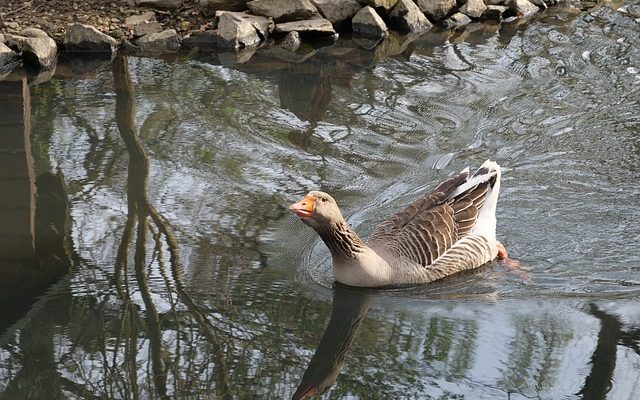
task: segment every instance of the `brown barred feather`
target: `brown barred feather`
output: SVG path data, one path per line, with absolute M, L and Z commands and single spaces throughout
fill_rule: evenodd
M 480 209 L 484 203 L 488 191 L 495 180 L 490 180 L 471 187 L 467 190 L 454 196 L 456 189 L 467 181 L 469 173 L 465 171 L 442 183 L 431 192 L 417 199 L 407 207 L 394 215 L 380 225 L 372 234 L 369 239 L 369 247 L 385 249 L 399 256 L 405 257 L 423 266 L 429 266 L 437 260 L 459 240 L 467 235 L 473 229 Z

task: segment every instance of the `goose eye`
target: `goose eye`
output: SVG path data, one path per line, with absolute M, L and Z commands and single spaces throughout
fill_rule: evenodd
M 328 199 L 326 198 L 322 198 L 321 201 L 323 202 L 327 202 Z

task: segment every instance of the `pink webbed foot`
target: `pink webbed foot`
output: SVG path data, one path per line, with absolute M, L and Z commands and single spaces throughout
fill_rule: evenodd
M 501 242 L 497 242 L 496 246 L 498 250 L 497 255 L 497 260 L 502 264 L 506 266 L 509 271 L 513 273 L 521 279 L 527 282 L 531 281 L 531 276 L 527 273 L 521 269 L 521 264 L 518 260 L 510 258 L 505 247 Z

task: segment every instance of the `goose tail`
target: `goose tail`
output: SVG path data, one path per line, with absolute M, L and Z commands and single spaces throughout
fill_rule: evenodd
M 483 182 L 489 182 L 489 186 L 484 203 L 480 209 L 478 215 L 476 222 L 471 232 L 485 237 L 492 242 L 496 242 L 496 214 L 497 202 L 500 189 L 501 169 L 497 163 L 487 159 L 469 180 L 470 181 L 477 179 Z

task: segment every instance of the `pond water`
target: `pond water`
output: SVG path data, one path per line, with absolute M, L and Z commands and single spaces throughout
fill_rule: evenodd
M 323 392 L 323 398 L 510 399 L 636 399 L 640 397 L 640 190 L 640 4 L 618 2 L 581 9 L 556 6 L 525 24 L 472 26 L 461 32 L 430 32 L 411 41 L 393 36 L 374 49 L 362 48 L 368 44 L 344 37 L 331 47 L 303 50 L 292 59 L 274 49 L 259 50 L 244 64 L 228 54 L 194 53 L 169 59 L 129 57 L 103 63 L 87 76 L 57 75 L 50 81 L 29 86 L 31 147 L 36 170 L 57 178 L 66 200 L 38 203 L 43 211 L 61 206 L 67 222 L 57 233 L 72 269 L 27 308 L 0 323 L 0 398 L 274 398 Z M 313 231 L 288 212 L 287 206 L 312 188 L 332 192 L 351 225 L 366 238 L 376 225 L 423 191 L 468 165 L 474 168 L 490 157 L 505 169 L 498 211 L 498 236 L 523 269 L 515 272 L 498 262 L 424 286 L 386 291 L 357 290 L 333 285 L 329 253 Z

